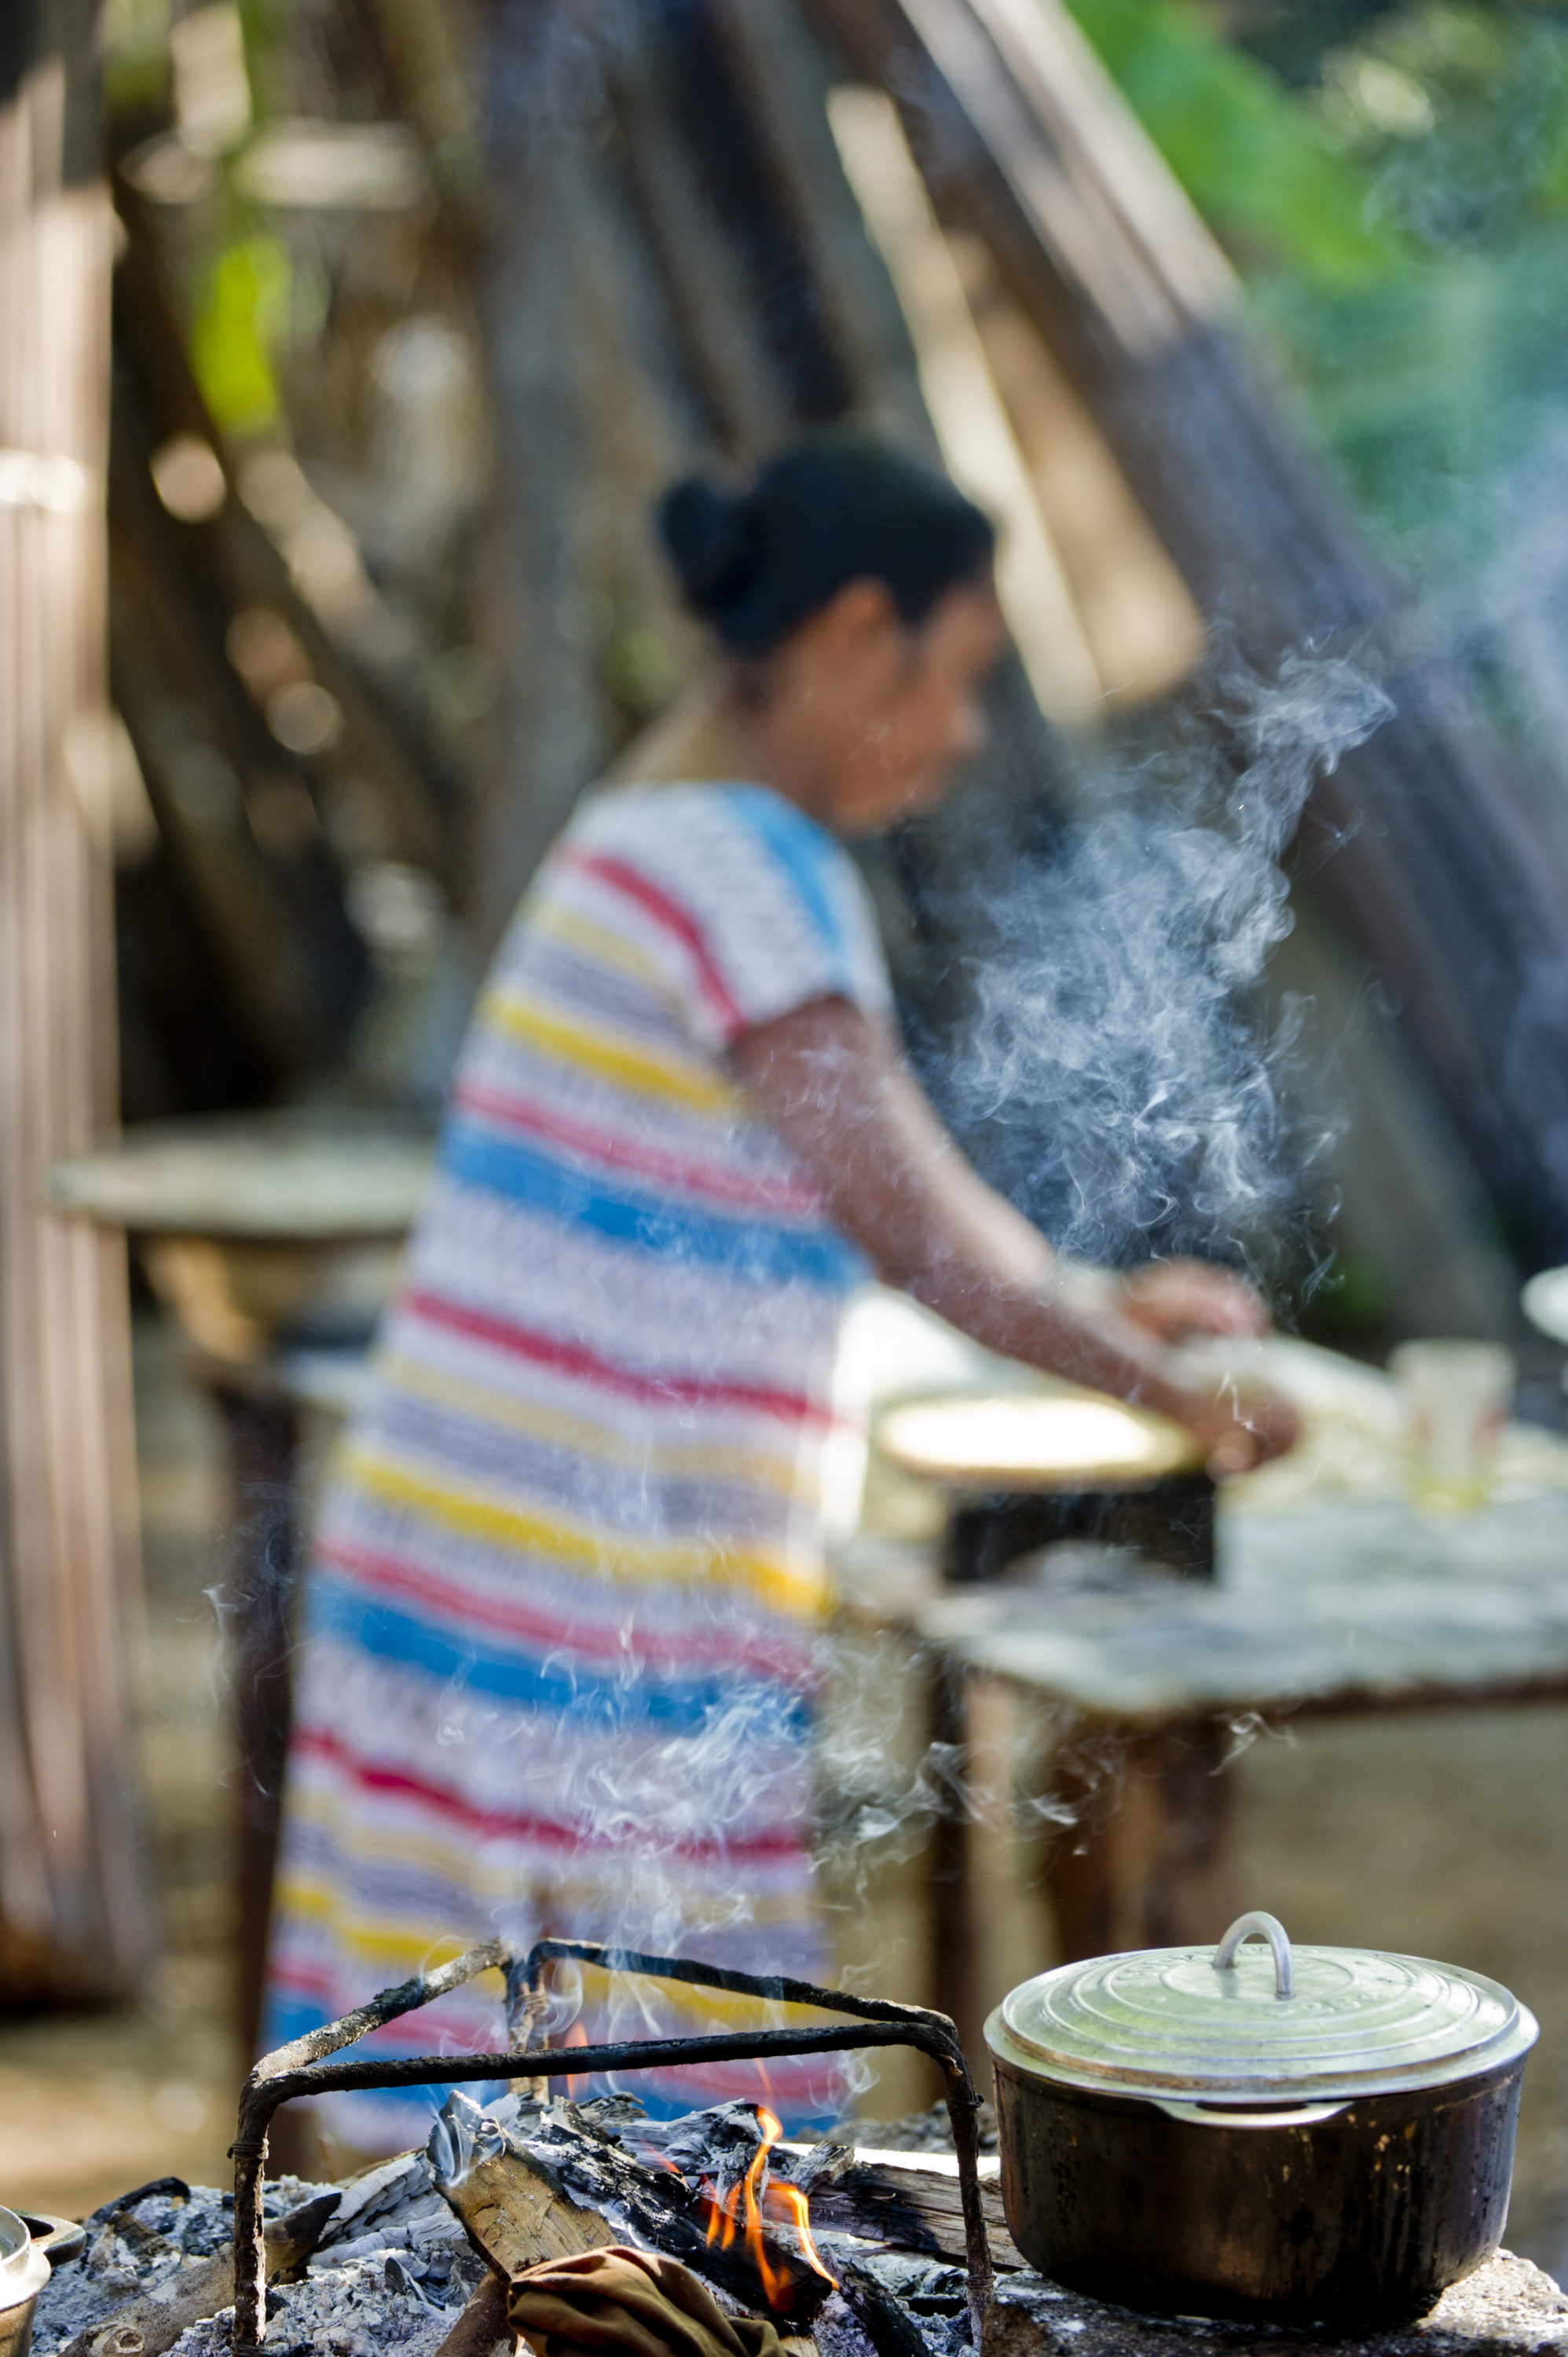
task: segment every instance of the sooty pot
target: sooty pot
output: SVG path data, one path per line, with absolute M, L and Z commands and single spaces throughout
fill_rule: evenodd
M 985 2025 L 995 2072 L 1003 2194 L 1012 2237 L 1042 2275 L 1099 2298 L 1156 2312 L 1367 2327 L 1415 2318 L 1496 2249 L 1506 2221 L 1521 2075 L 1538 2025 L 1505 1988 L 1480 1976 L 1411 1957 L 1334 1947 L 1295 1949 L 1273 1916 L 1244 1915 L 1216 1948 L 1143 1951 L 1060 1967 L 1016 1988 Z

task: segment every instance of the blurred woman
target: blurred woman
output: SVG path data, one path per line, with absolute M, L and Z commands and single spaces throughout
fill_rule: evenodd
M 1288 1412 L 1192 1393 L 1160 1339 L 1180 1329 L 1256 1330 L 1263 1312 L 1238 1280 L 1190 1264 L 1162 1265 L 1121 1279 L 1065 1269 L 1036 1230 L 977 1178 L 938 1120 L 899 1049 L 884 958 L 860 876 L 840 842 L 932 805 L 983 737 L 980 694 L 1004 644 L 989 522 L 944 479 L 872 441 L 833 436 L 787 452 L 737 496 L 689 481 L 666 496 L 660 525 L 687 600 L 716 639 L 718 680 L 699 711 L 659 730 L 575 816 L 542 867 L 498 955 L 455 1077 L 432 1190 L 321 1516 L 309 1591 L 272 1961 L 269 2043 L 295 2035 L 433 1960 L 499 1932 L 521 1945 L 546 1931 L 814 1978 L 828 1968 L 811 1885 L 810 1781 L 813 1647 L 825 1601 L 820 1485 L 839 1317 L 848 1292 L 874 1270 L 990 1348 L 1177 1417 L 1223 1469 L 1246 1467 L 1289 1442 Z M 493 2001 L 476 1990 L 410 2018 L 382 2041 L 393 2050 L 496 2040 Z M 416 2133 L 427 2097 L 338 2098 L 338 2128 L 363 2148 Z M 836 2065 L 805 2062 L 771 2072 L 774 2106 L 798 2123 L 833 2108 Z M 752 2065 L 637 2085 L 644 2099 L 676 2107 L 757 2090 Z

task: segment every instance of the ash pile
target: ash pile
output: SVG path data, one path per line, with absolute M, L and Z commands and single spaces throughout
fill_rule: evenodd
M 792 2357 L 967 2357 L 972 2346 L 959 2184 L 942 2112 L 877 2130 L 880 2149 L 869 2155 L 833 2136 L 810 2147 L 786 2145 L 765 2106 L 731 2103 L 666 2123 L 649 2120 L 634 2098 L 542 2102 L 512 2095 L 485 2110 L 455 2092 L 435 2118 L 428 2145 L 334 2187 L 279 2177 L 266 2185 L 267 2351 L 280 2356 L 489 2357 L 510 2345 L 505 2287 L 526 2267 L 616 2243 L 680 2260 L 702 2279 L 726 2314 L 770 2316 Z M 95 2212 L 81 2257 L 59 2268 L 40 2297 L 33 2331 L 35 2357 L 228 2357 L 233 2347 L 233 2196 L 166 2178 Z M 983 2190 L 993 2259 L 998 2268 L 1020 2270 L 993 2179 Z

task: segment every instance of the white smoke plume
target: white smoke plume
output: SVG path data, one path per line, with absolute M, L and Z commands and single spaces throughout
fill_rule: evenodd
M 1349 660 L 1291 654 L 1267 683 L 1231 665 L 1212 702 L 1212 716 L 1240 757 L 1235 767 L 1187 744 L 1120 773 L 1108 764 L 1089 777 L 1090 813 L 1067 826 L 1048 860 L 1030 862 L 988 896 L 988 937 L 973 961 L 973 1017 L 940 1075 L 940 1093 L 991 1174 L 1064 1251 L 1119 1265 L 1157 1248 L 1249 1259 L 1271 1222 L 1287 1216 L 1299 1187 L 1302 1142 L 1285 1132 L 1280 1086 L 1294 1033 L 1289 1008 L 1272 1035 L 1260 1028 L 1253 999 L 1269 952 L 1291 928 L 1287 878 L 1281 865 L 1316 778 L 1328 771 L 1392 709 L 1380 688 Z

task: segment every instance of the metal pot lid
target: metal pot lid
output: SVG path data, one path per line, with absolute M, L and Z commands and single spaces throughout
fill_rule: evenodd
M 1015 1988 L 987 2024 L 987 2041 L 1000 2057 L 1052 2081 L 1104 2093 L 1260 2101 L 1417 2090 L 1466 2078 L 1513 2061 L 1535 2041 L 1539 2025 L 1506 1988 L 1478 1975 L 1411 1956 L 1348 1948 L 1293 1946 L 1274 1917 L 1251 1912 L 1233 1924 L 1219 1946 L 1133 1952 L 1058 1967 Z M 1243 1944 L 1254 1935 L 1269 1943 L 1265 1949 Z

